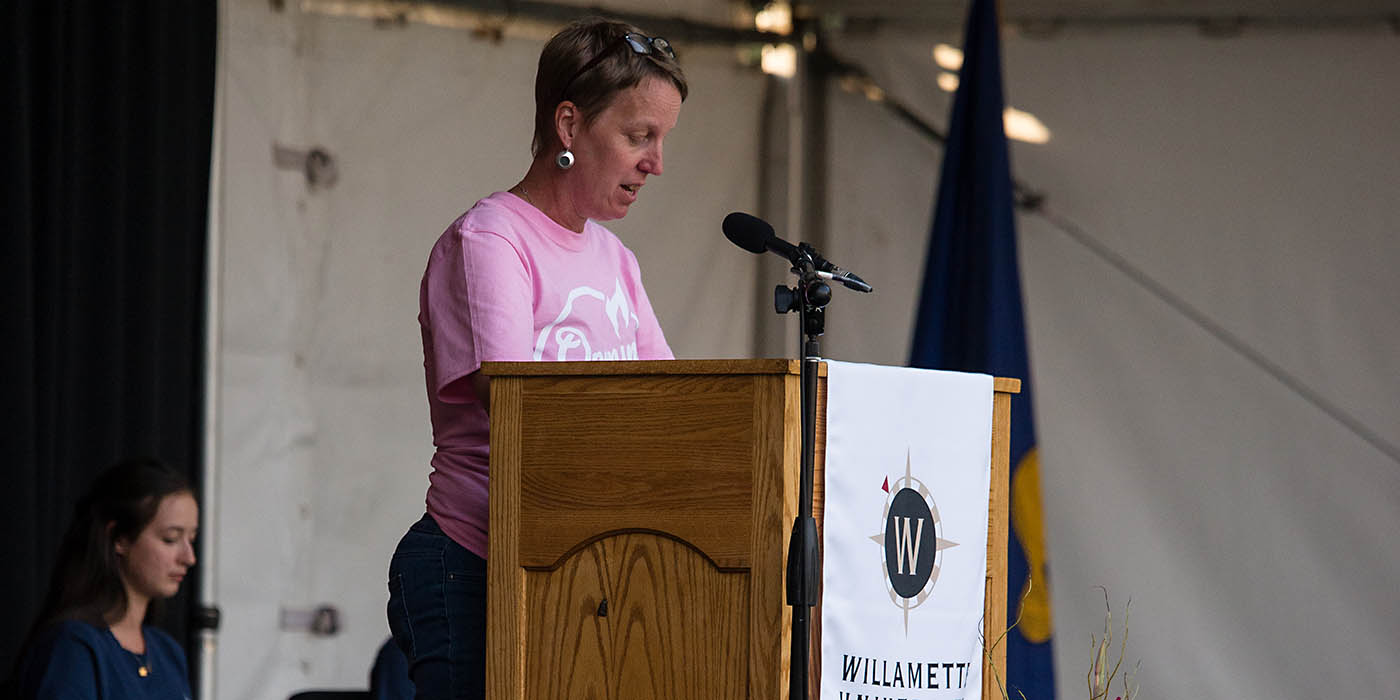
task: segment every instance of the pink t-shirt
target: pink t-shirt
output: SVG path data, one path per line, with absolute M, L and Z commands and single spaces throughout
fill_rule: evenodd
M 497 192 L 477 203 L 447 229 L 433 246 L 420 288 L 420 324 L 435 451 L 426 500 L 427 510 L 451 539 L 484 558 L 487 554 L 489 417 L 472 391 L 468 377 L 486 361 L 544 361 L 673 358 L 644 290 L 635 257 L 611 232 L 589 219 L 582 234 L 565 229 L 513 193 Z

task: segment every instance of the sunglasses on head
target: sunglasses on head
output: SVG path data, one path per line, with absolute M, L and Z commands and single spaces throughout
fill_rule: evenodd
M 655 55 L 674 60 L 677 56 L 668 40 L 662 37 L 650 37 L 634 32 L 627 32 L 616 42 L 608 46 L 583 65 L 566 83 L 560 94 L 561 101 L 567 96 L 570 88 L 581 76 L 594 67 L 613 51 L 617 44 L 625 44 L 635 53 L 639 55 Z

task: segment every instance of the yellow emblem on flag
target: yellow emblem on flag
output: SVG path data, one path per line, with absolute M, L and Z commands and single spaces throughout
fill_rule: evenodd
M 1048 553 L 1045 545 L 1043 512 L 1040 489 L 1038 449 L 1033 447 L 1020 460 L 1012 476 L 1011 519 L 1014 533 L 1023 550 L 1029 573 L 1029 580 L 1025 583 L 1018 598 L 1021 602 L 1017 615 L 1021 636 L 1033 643 L 1043 643 L 1050 639 L 1053 632 L 1048 572 Z

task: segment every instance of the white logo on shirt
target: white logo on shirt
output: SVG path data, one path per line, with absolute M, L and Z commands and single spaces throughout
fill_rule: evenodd
M 609 319 L 618 341 L 622 340 L 622 327 L 639 327 L 639 319 L 631 309 L 629 301 L 620 283 L 615 278 L 615 289 L 610 298 L 594 288 L 583 286 L 575 288 L 568 294 L 564 307 L 554 321 L 542 329 L 535 344 L 533 355 L 535 361 L 542 361 L 545 345 L 552 335 L 558 347 L 556 361 L 568 360 L 571 349 L 582 348 L 572 360 L 602 360 L 637 359 L 637 348 L 635 340 L 625 344 L 615 341 L 612 347 L 594 351 L 585 333 L 579 328 L 562 324 L 573 314 L 575 301 L 583 297 L 595 299 L 604 303 L 604 312 Z

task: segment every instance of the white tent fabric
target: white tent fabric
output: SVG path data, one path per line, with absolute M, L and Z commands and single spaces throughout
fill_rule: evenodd
M 1310 697 L 1388 694 L 1384 671 L 1400 653 L 1400 614 L 1391 602 L 1400 571 L 1400 463 L 1400 316 L 1399 213 L 1387 193 L 1400 190 L 1400 144 L 1392 127 L 1400 118 L 1400 67 L 1393 35 L 1261 36 L 1226 42 L 1169 34 L 1018 43 L 1008 53 L 1013 95 L 1064 128 L 1053 149 L 1018 151 L 1021 172 L 1057 194 L 1059 211 L 1389 445 L 1389 456 L 1290 389 L 1033 217 L 1023 217 L 1027 284 L 1044 449 L 1046 496 L 1066 688 L 1080 687 L 1068 670 L 1085 666 L 1082 643 L 1096 619 L 1091 585 L 1106 584 L 1117 597 L 1134 596 L 1136 651 L 1152 670 L 1142 677 L 1163 695 Z
M 1046 146 L 1015 144 L 1012 164 L 1019 179 L 1047 194 L 1054 212 L 1303 387 L 1302 395 L 1040 215 L 1018 217 L 1051 564 L 1060 697 L 1084 696 L 1090 634 L 1102 631 L 1104 585 L 1121 617 L 1126 599 L 1133 598 L 1129 662 L 1141 657 L 1147 697 L 1306 697 L 1386 695 L 1383 669 L 1400 653 L 1400 615 L 1391 601 L 1400 572 L 1400 468 L 1393 449 L 1400 444 L 1400 239 L 1400 216 L 1388 193 L 1400 191 L 1400 144 L 1392 125 L 1400 122 L 1400 66 L 1393 35 L 1344 33 L 1255 35 L 1221 41 L 1181 30 L 1006 39 L 1004 57 L 1008 103 L 1039 115 L 1055 135 Z M 866 273 L 878 287 L 917 290 L 939 155 L 863 98 L 833 90 L 833 258 Z M 936 124 L 946 123 L 947 97 L 932 88 L 931 37 L 895 35 L 841 47 Z M 894 294 L 879 301 L 885 314 L 833 312 L 834 356 L 898 364 L 906 359 L 914 300 Z M 1333 406 L 1363 427 L 1361 437 L 1327 413 Z
M 223 3 L 220 78 L 225 94 L 222 171 L 223 302 L 218 585 L 224 620 L 218 655 L 218 700 L 276 700 L 310 687 L 362 687 L 375 649 L 386 637 L 384 576 L 392 546 L 421 510 L 431 447 L 415 318 L 417 286 L 427 250 L 444 226 L 478 197 L 513 184 L 527 164 L 536 40 L 483 40 L 463 31 L 328 18 L 248 0 Z M 1400 575 L 1400 469 L 1395 461 L 1037 215 L 1019 218 L 1056 616 L 1061 698 L 1080 697 L 1089 635 L 1103 620 L 1096 584 L 1134 602 L 1130 657 L 1143 659 L 1142 683 L 1151 696 L 1378 696 L 1385 667 L 1400 654 L 1400 621 L 1388 594 Z M 1393 35 L 1309 33 L 1210 39 L 1168 29 L 1132 33 L 1065 33 L 1046 40 L 1006 38 L 1008 102 L 1041 116 L 1055 135 L 1048 145 L 1014 147 L 1018 177 L 1047 193 L 1054 210 L 1390 445 L 1400 444 L 1400 286 L 1396 207 L 1400 68 Z M 755 280 L 776 263 L 732 249 L 717 230 L 725 212 L 756 209 L 763 76 L 735 67 L 731 50 L 681 47 L 693 90 L 666 151 L 666 174 L 649 185 L 635 212 L 612 227 L 639 256 L 654 304 L 678 356 L 741 357 L 772 344 L 763 329 L 791 328 L 752 302 Z M 832 89 L 829 125 L 829 256 L 877 285 L 875 296 L 840 295 L 831 309 L 827 355 L 854 361 L 902 364 L 906 354 L 941 152 L 862 97 Z M 935 124 L 945 123 L 947 96 L 934 88 L 928 49 L 938 37 L 889 35 L 839 46 Z M 312 190 L 300 173 L 274 168 L 273 145 L 325 148 L 338 161 L 339 182 Z M 342 633 L 324 638 L 278 629 L 279 612 L 332 602 L 344 613 Z

